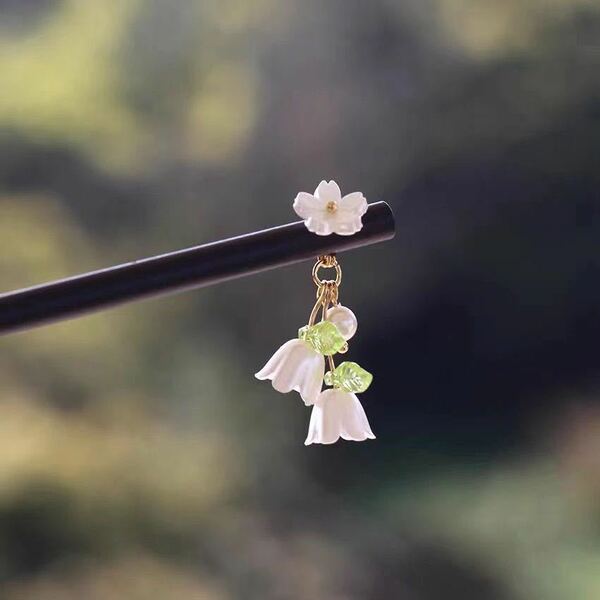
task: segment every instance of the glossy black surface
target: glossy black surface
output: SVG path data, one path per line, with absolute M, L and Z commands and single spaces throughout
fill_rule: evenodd
M 11 332 L 92 312 L 127 302 L 186 289 L 205 286 L 310 259 L 322 254 L 340 252 L 391 239 L 395 231 L 392 211 L 385 201 L 370 204 L 364 217 L 362 230 L 351 236 L 318 236 L 308 231 L 302 221 L 136 261 L 29 288 L 0 295 L 0 334 Z

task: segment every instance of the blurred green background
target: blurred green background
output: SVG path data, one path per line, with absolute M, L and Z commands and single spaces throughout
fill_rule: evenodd
M 0 597 L 4 600 L 227 600 L 380 600 L 591 600 L 600 597 L 600 8 L 594 0 L 373 0 L 368 1 L 266 0 L 0 0 L 0 287 L 3 291 L 295 220 L 291 204 L 298 190 L 312 191 L 322 178 L 336 179 L 345 192 L 361 190 L 370 201 L 387 200 L 396 212 L 398 234 L 392 242 L 344 254 L 341 300 L 358 314 L 360 326 L 351 356 L 375 374 L 375 382 L 362 399 L 377 441 L 303 447 L 309 414 L 296 395 L 282 396 L 252 377 L 275 349 L 305 323 L 314 298 L 308 263 L 202 290 L 142 303 L 0 339 Z

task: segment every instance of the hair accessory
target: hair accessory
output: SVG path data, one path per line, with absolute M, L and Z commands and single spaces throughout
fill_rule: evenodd
M 367 201 L 361 192 L 354 192 L 342 197 L 338 184 L 334 181 L 327 182 L 323 180 L 317 187 L 313 195 L 302 191 L 297 195 L 293 205 L 295 212 L 303 219 L 308 230 L 319 235 L 324 236 L 333 233 L 340 235 L 352 235 L 362 229 L 362 217 L 368 209 Z
M 259 380 L 271 380 L 274 389 L 283 393 L 297 391 L 306 405 L 313 406 L 306 444 L 332 444 L 340 438 L 356 441 L 375 438 L 363 408 L 356 395 L 367 390 L 373 379 L 372 375 L 355 362 L 345 361 L 335 366 L 334 355 L 348 352 L 348 341 L 355 335 L 358 324 L 353 311 L 339 303 L 339 289 L 342 279 L 342 270 L 334 254 L 319 257 L 312 271 L 312 279 L 316 286 L 316 300 L 306 325 L 299 329 L 297 338 L 286 341 L 256 375 Z M 295 211 L 304 218 L 308 229 L 319 235 L 334 233 L 349 236 L 362 228 L 361 218 L 367 208 L 366 200 L 359 191 L 342 197 L 337 183 L 322 181 L 313 195 L 300 192 L 294 203 Z M 320 269 L 335 269 L 335 279 L 320 279 Z M 322 392 L 323 384 L 329 388 Z

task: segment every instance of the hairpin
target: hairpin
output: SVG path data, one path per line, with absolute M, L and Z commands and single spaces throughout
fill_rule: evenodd
M 319 256 L 312 270 L 312 278 L 316 288 L 316 301 L 310 313 L 308 323 L 299 329 L 297 338 L 286 341 L 256 375 L 259 380 L 271 380 L 273 388 L 282 393 L 297 391 L 306 405 L 312 407 L 309 429 L 305 444 L 331 444 L 340 439 L 362 441 L 375 438 L 363 408 L 356 394 L 366 391 L 374 377 L 355 362 L 344 361 L 336 366 L 334 356 L 348 352 L 348 341 L 355 335 L 358 324 L 354 313 L 339 302 L 339 290 L 342 280 L 342 269 L 335 255 Z M 335 181 L 321 181 L 313 194 L 299 192 L 292 207 L 303 220 L 308 230 L 320 236 L 334 234 L 346 236 L 355 234 L 362 229 L 362 218 L 368 207 L 366 199 L 361 192 L 353 192 L 342 197 L 340 189 Z M 335 269 L 335 280 L 320 279 L 320 269 Z

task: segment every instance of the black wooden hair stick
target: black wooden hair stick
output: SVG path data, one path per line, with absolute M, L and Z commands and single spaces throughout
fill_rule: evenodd
M 391 239 L 395 232 L 394 218 L 390 208 L 384 201 L 370 204 L 364 217 L 362 231 L 350 236 L 318 236 L 308 231 L 302 221 L 116 266 L 37 286 L 0 295 L 0 335 L 66 319 L 132 301 L 191 288 L 201 287 L 314 258 L 320 255 L 335 253 Z

